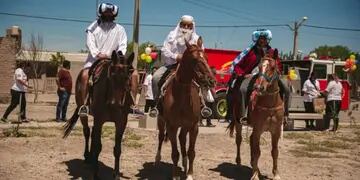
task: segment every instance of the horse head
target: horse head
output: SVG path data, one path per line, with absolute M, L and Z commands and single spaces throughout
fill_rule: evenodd
M 132 63 L 134 59 L 134 53 L 131 53 L 129 57 L 125 57 L 122 53 L 121 51 L 117 52 L 113 50 L 111 58 L 111 61 L 108 72 L 108 79 L 110 83 L 111 87 L 108 87 L 110 92 L 108 93 L 109 97 L 108 97 L 112 105 L 113 104 L 122 104 L 125 100 L 126 92 L 129 91 L 130 87 L 130 77 L 133 70 Z
M 255 88 L 259 91 L 257 92 L 263 93 L 267 91 L 271 86 L 276 84 L 276 83 L 279 79 L 280 74 L 277 67 L 278 51 L 276 48 L 274 51 L 272 51 L 264 56 L 261 60 L 258 67 L 259 69 L 259 75 L 255 83 Z
M 203 47 L 203 42 L 201 37 L 199 37 L 197 43 L 195 44 L 190 44 L 190 43 L 186 41 L 185 43 L 187 48 L 184 53 L 183 58 L 180 63 L 184 63 L 183 64 L 187 63 L 189 67 L 189 68 L 193 69 L 193 76 L 196 82 L 197 82 L 202 86 L 210 87 L 214 87 L 216 81 L 213 73 L 208 65 L 207 61 L 207 57 L 202 47 Z

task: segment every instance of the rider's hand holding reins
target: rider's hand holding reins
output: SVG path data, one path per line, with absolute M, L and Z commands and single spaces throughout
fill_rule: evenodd
M 105 54 L 100 53 L 95 57 L 99 60 L 103 60 L 108 59 L 110 58 Z

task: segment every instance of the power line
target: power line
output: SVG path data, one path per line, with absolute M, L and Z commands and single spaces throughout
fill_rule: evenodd
M 22 14 L 8 13 L 4 12 L 0 12 L 0 15 L 14 16 L 18 17 L 31 18 L 37 19 L 54 20 L 58 21 L 75 22 L 86 23 L 90 23 L 93 21 L 77 19 L 69 18 L 48 17 L 42 16 L 38 16 Z M 270 27 L 289 26 L 286 24 L 254 24 L 252 25 L 197 25 L 197 27 L 208 28 L 231 28 L 250 27 Z M 139 25 L 143 26 L 156 27 L 174 27 L 174 25 L 166 24 L 156 24 L 142 23 Z M 123 22 L 120 24 L 125 25 L 132 25 L 134 24 L 130 23 Z
M 345 28 L 331 27 L 322 26 L 310 25 L 305 24 L 303 26 L 309 27 L 312 28 L 324 29 L 333 30 L 350 31 L 360 31 L 360 29 Z

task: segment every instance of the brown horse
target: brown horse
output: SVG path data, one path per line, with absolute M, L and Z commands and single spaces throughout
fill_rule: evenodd
M 274 178 L 272 179 L 279 180 L 280 178 L 277 163 L 279 151 L 278 150 L 278 142 L 281 135 L 284 116 L 284 110 L 283 101 L 279 93 L 278 81 L 280 81 L 280 73 L 277 68 L 275 60 L 278 55 L 276 49 L 273 54 L 266 54 L 259 64 L 259 69 L 260 71 L 255 83 L 255 89 L 252 93 L 249 108 L 249 122 L 253 129 L 250 139 L 251 153 L 251 165 L 253 169 L 253 174 L 251 179 L 259 179 L 260 173 L 258 166 L 258 162 L 260 155 L 260 148 L 259 144 L 261 135 L 265 131 L 269 131 L 271 134 L 272 145 L 273 171 Z M 242 126 L 239 121 L 239 107 L 237 107 L 238 102 L 236 98 L 241 98 L 238 96 L 234 96 L 234 116 L 233 120 L 229 126 L 231 136 L 235 128 L 236 132 L 237 155 L 236 160 L 237 164 L 241 163 L 240 155 L 241 135 Z
M 184 171 L 187 175 L 187 179 L 191 180 L 193 173 L 193 164 L 195 156 L 195 145 L 198 132 L 198 124 L 201 118 L 201 114 L 200 114 L 202 103 L 199 95 L 200 91 L 200 86 L 203 86 L 207 80 L 215 80 L 206 61 L 204 52 L 202 49 L 202 40 L 200 37 L 197 44 L 191 45 L 187 42 L 186 43 L 187 48 L 185 51 L 173 78 L 169 82 L 165 90 L 164 96 L 160 102 L 163 107 L 158 116 L 159 140 L 158 149 L 155 162 L 159 163 L 161 159 L 161 148 L 164 140 L 170 139 L 172 148 L 173 176 L 176 179 L 180 177 L 178 170 L 177 172 L 178 166 L 179 154 L 177 146 L 177 140 L 176 138 L 179 127 L 180 129 L 179 139 L 181 148 L 182 162 Z M 189 132 L 189 147 L 186 152 L 186 137 Z M 189 158 L 189 169 L 187 169 L 187 161 Z M 201 84 L 194 83 L 194 80 Z
M 115 145 L 114 150 L 115 162 L 114 175 L 115 179 L 120 179 L 119 163 L 121 152 L 121 142 L 127 124 L 129 108 L 132 102 L 130 92 L 130 79 L 132 68 L 131 64 L 135 56 L 132 54 L 127 58 L 120 52 L 113 51 L 111 61 L 103 61 L 98 64 L 103 66 L 98 79 L 92 88 L 90 108 L 94 119 L 94 123 L 91 134 L 91 146 L 89 152 L 89 143 L 90 129 L 88 125 L 88 119 L 85 117 L 81 117 L 81 121 L 83 126 L 83 131 L 85 138 L 85 148 L 84 153 L 85 161 L 91 163 L 94 171 L 93 177 L 97 180 L 98 164 L 98 158 L 102 148 L 101 141 L 101 132 L 103 124 L 108 121 L 115 123 L 116 130 L 115 137 Z M 81 85 L 82 77 L 83 72 L 80 72 L 77 78 L 76 85 L 76 97 L 77 107 L 72 117 L 67 122 L 64 127 L 64 138 L 68 136 L 75 125 L 79 117 L 78 112 L 81 105 L 83 105 L 82 93 L 83 93 Z

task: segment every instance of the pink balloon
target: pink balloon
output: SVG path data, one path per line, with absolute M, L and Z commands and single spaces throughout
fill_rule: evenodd
M 150 55 L 152 59 L 152 60 L 156 60 L 158 55 L 158 53 L 156 52 L 151 52 Z

